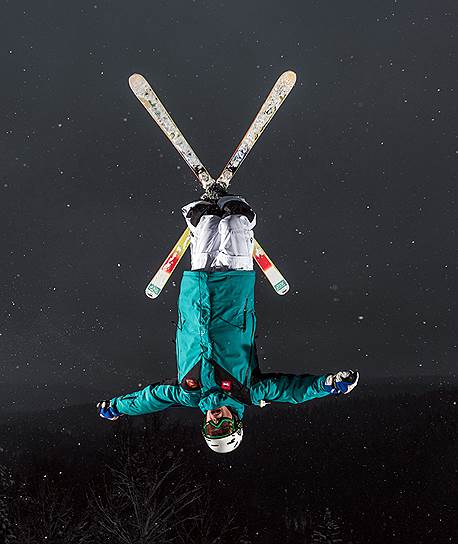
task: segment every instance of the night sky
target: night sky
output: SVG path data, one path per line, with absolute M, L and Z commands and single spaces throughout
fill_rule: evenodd
M 457 105 L 456 4 L 453 0 L 335 1 L 118 1 L 39 2 L 12 0 L 2 2 L 1 65 L 0 202 L 1 285 L 0 356 L 1 409 L 38 399 L 45 406 L 91 401 L 99 395 L 113 396 L 175 374 L 174 325 L 180 276 L 190 257 L 186 256 L 167 288 L 155 302 L 145 297 L 144 288 L 184 228 L 179 207 L 200 195 L 194 176 L 131 92 L 127 77 L 136 71 L 147 78 L 209 171 L 218 176 L 280 72 L 291 69 L 299 75 L 296 86 L 234 179 L 231 190 L 243 193 L 258 213 L 256 236 L 290 282 L 291 291 L 279 298 L 259 273 L 257 286 L 258 348 L 262 370 L 320 373 L 358 367 L 364 382 L 386 377 L 433 376 L 456 380 L 456 293 L 457 289 L 456 230 Z

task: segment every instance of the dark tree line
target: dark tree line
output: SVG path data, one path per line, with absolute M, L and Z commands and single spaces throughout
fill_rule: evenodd
M 253 543 L 344 544 L 403 542 L 451 543 L 456 533 L 456 514 L 454 504 L 456 443 L 455 390 L 416 395 L 398 395 L 392 398 L 360 397 L 324 400 L 299 407 L 278 406 L 256 412 L 247 418 L 245 443 L 231 456 L 217 456 L 208 450 L 194 427 L 180 424 L 177 417 L 155 415 L 142 418 L 126 418 L 113 424 L 97 420 L 92 410 L 72 410 L 70 419 L 59 421 L 54 413 L 36 415 L 29 433 L 26 420 L 14 420 L 14 433 L 3 432 L 0 477 L 0 543 L 23 543 L 83 544 L 103 541 L 125 544 L 180 543 Z M 196 417 L 183 410 L 185 421 Z
M 0 473 L 2 488 L 9 491 L 3 494 L 0 504 L 0 527 L 4 527 L 2 543 L 35 544 L 45 542 L 60 544 L 82 544 L 106 541 L 116 544 L 140 544 L 195 543 L 210 544 L 224 542 L 226 537 L 237 531 L 232 506 L 216 517 L 208 486 L 203 483 L 195 483 L 189 479 L 190 463 L 181 455 L 172 455 L 161 447 L 157 447 L 147 428 L 136 432 L 127 423 L 115 439 L 117 454 L 113 456 L 114 448 L 100 453 L 100 471 L 87 487 L 83 496 L 72 488 L 60 484 L 55 471 L 49 466 L 42 478 L 17 485 L 4 467 Z M 79 472 L 85 467 L 75 467 L 73 484 L 77 485 Z M 43 466 L 39 466 L 39 472 L 43 473 Z

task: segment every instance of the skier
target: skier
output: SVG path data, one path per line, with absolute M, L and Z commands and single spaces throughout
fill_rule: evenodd
M 197 407 L 203 412 L 202 434 L 208 446 L 215 452 L 227 453 L 237 449 L 243 437 L 242 420 L 246 406 L 254 405 L 262 407 L 273 402 L 283 402 L 295 404 L 330 395 L 348 394 L 358 383 L 359 373 L 349 370 L 319 375 L 261 374 L 256 356 L 254 294 L 255 275 L 252 257 L 256 216 L 250 205 L 240 196 L 228 195 L 215 184 L 199 200 L 183 207 L 182 211 L 191 233 L 191 271 L 184 271 L 178 303 L 178 318 L 176 335 L 177 379 L 174 383 L 156 383 L 136 392 L 100 402 L 97 406 L 100 416 L 113 421 L 124 415 L 141 415 L 159 411 L 174 406 Z

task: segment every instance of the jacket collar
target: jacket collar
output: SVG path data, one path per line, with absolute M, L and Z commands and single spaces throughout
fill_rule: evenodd
M 218 388 L 213 388 L 203 394 L 199 403 L 199 407 L 204 414 L 207 410 L 211 410 L 222 406 L 226 406 L 236 411 L 239 417 L 242 418 L 243 416 L 245 407 L 244 404 L 233 398 Z

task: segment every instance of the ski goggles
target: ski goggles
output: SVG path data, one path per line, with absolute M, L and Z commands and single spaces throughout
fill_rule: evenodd
M 204 422 L 202 430 L 203 435 L 207 438 L 222 438 L 226 437 L 235 432 L 236 428 L 236 421 L 232 418 L 223 417 L 216 422 L 216 423 L 212 421 Z

